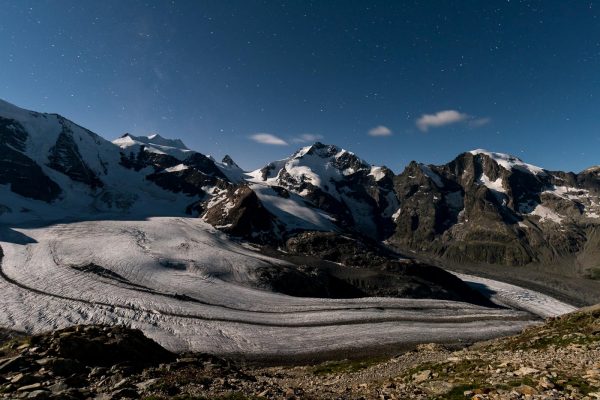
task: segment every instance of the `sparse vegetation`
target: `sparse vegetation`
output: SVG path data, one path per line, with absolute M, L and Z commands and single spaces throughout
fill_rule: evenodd
M 314 367 L 312 371 L 314 375 L 324 375 L 342 373 L 351 373 L 359 371 L 369 367 L 384 360 L 380 357 L 379 358 L 375 358 L 359 360 L 351 360 L 333 361 L 320 364 Z

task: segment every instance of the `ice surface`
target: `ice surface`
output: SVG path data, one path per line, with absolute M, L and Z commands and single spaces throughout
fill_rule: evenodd
M 139 328 L 171 350 L 192 350 L 223 354 L 245 354 L 249 356 L 290 355 L 349 348 L 438 341 L 455 342 L 459 331 L 461 340 L 472 341 L 517 332 L 533 321 L 530 314 L 508 309 L 491 309 L 453 301 L 374 298 L 339 300 L 292 297 L 255 289 L 255 271 L 262 266 L 284 263 L 232 242 L 223 234 L 198 219 L 163 217 L 144 220 L 116 220 L 86 221 L 45 226 L 2 226 L 1 245 L 5 255 L 1 265 L 0 290 L 3 295 L 0 304 L 0 325 L 35 333 L 79 323 L 120 323 Z M 92 272 L 95 265 L 112 274 Z
M 575 311 L 575 307 L 538 292 L 506 283 L 465 274 L 456 273 L 454 274 L 468 284 L 477 285 L 484 285 L 489 291 L 493 293 L 492 300 L 499 304 L 519 309 L 525 310 L 545 318 L 558 316 L 564 314 Z

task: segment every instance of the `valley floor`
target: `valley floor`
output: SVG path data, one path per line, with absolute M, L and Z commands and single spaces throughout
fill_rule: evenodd
M 490 280 L 467 277 L 510 308 L 493 309 L 453 301 L 379 298 L 345 299 L 341 300 L 292 297 L 257 289 L 255 271 L 262 266 L 283 265 L 283 261 L 264 256 L 251 247 L 234 243 L 223 234 L 196 218 L 156 217 L 134 221 L 113 220 L 76 222 L 43 226 L 2 227 L 2 260 L 0 272 L 0 326 L 36 333 L 78 324 L 124 324 L 141 330 L 167 348 L 174 351 L 198 351 L 251 359 L 272 359 L 332 357 L 348 354 L 360 355 L 358 349 L 370 353 L 406 349 L 420 343 L 435 342 L 449 344 L 469 343 L 516 333 L 543 317 L 562 314 L 574 308 L 541 294 Z

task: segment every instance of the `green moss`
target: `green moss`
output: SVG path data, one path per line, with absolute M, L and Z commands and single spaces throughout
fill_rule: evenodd
M 594 268 L 590 269 L 588 275 L 589 279 L 598 280 L 600 280 L 600 267 L 598 268 Z
M 566 383 L 562 384 L 563 387 L 571 386 L 578 389 L 581 394 L 586 395 L 591 392 L 598 390 L 588 384 L 585 380 L 580 377 L 576 377 L 570 376 L 572 377 L 561 378 L 557 379 L 557 381 L 566 380 Z
M 464 392 L 468 390 L 472 390 L 477 388 L 481 386 L 480 385 L 474 384 L 463 384 L 461 385 L 455 386 L 451 391 L 445 394 L 443 398 L 449 400 L 463 400 L 465 399 Z
M 0 386 L 0 394 L 9 392 L 9 390 L 7 389 L 9 389 L 8 385 L 4 386 Z
M 480 376 L 475 371 L 489 364 L 479 359 L 465 359 L 454 363 L 446 362 L 434 363 L 430 362 L 421 364 L 418 366 L 407 371 L 404 375 L 406 382 L 410 382 L 413 375 L 422 371 L 429 370 L 434 374 L 437 374 L 436 379 L 447 380 L 450 378 L 464 378 L 464 383 L 469 384 L 478 380 Z
M 531 378 L 525 377 L 519 380 L 513 380 L 509 382 L 508 383 L 508 387 L 515 388 L 513 387 L 518 387 L 524 385 L 534 387 L 536 386 L 536 382 L 534 382 Z
M 540 327 L 534 327 L 515 337 L 509 338 L 499 344 L 504 348 L 510 350 L 544 349 L 550 346 L 563 347 L 571 345 L 588 345 L 596 342 L 600 342 L 600 335 L 595 334 L 600 323 L 600 309 L 598 310 L 570 314 L 557 318 L 549 320 L 546 324 Z
M 351 360 L 333 361 L 324 363 L 316 366 L 311 370 L 314 375 L 324 375 L 340 373 L 350 373 L 359 371 L 367 368 L 373 365 L 380 363 L 384 359 L 380 358 L 374 358 L 370 359 L 356 360 Z

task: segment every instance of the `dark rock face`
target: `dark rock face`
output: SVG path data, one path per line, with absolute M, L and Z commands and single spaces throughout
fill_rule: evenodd
M 48 355 L 77 361 L 88 366 L 110 366 L 125 362 L 129 364 L 140 366 L 153 365 L 174 360 L 174 355 L 166 350 L 155 342 L 143 335 L 141 331 L 118 326 L 112 327 L 92 326 L 76 326 L 56 331 L 49 335 L 40 335 L 31 337 L 31 344 L 45 348 Z
M 68 176 L 73 180 L 87 184 L 93 189 L 105 186 L 98 176 L 89 167 L 80 153 L 76 143 L 73 139 L 73 133 L 69 126 L 67 121 L 59 116 L 59 121 L 62 126 L 62 130 L 54 146 L 50 149 L 50 153 L 48 157 L 48 166 L 51 168 L 63 173 Z
M 146 179 L 153 182 L 164 189 L 168 190 L 175 193 L 183 193 L 190 196 L 197 196 L 204 197 L 206 194 L 204 187 L 217 187 L 221 189 L 225 189 L 230 186 L 228 180 L 211 159 L 199 153 L 196 153 L 181 161 L 171 155 L 154 153 L 148 151 L 142 146 L 136 155 L 132 151 L 128 154 L 121 152 L 121 164 L 127 168 L 139 171 L 148 167 L 154 171 L 146 176 Z M 180 169 L 170 170 L 169 169 L 182 165 L 184 166 Z
M 221 179 L 227 182 L 227 178 L 215 164 L 213 160 L 200 153 L 194 153 L 187 158 L 183 161 L 184 165 L 190 166 L 208 176 Z
M 26 141 L 28 136 L 24 128 L 16 121 L 0 117 L 0 184 L 10 184 L 13 192 L 26 197 L 49 202 L 56 199 L 60 195 L 61 191 L 60 187 L 44 173 L 40 166 L 33 160 L 24 154 Z
M 485 153 L 464 153 L 448 164 L 439 166 L 411 163 L 403 173 L 394 178 L 395 189 L 401 204 L 400 210 L 395 218 L 396 230 L 388 242 L 398 247 L 412 249 L 443 257 L 456 262 L 520 265 L 536 262 L 550 262 L 581 251 L 586 241 L 586 227 L 589 223 L 584 214 L 587 204 L 582 204 L 579 198 L 584 199 L 592 192 L 595 179 L 592 173 L 577 175 L 570 173 L 554 172 L 532 169 L 515 158 L 508 158 L 506 162 L 515 163 L 509 170 Z M 570 187 L 569 197 L 556 191 L 558 187 Z
M 251 190 L 248 186 L 241 185 L 236 187 L 230 187 L 219 195 L 210 201 L 212 205 L 205 204 L 206 210 L 203 215 L 204 220 L 225 232 L 235 236 L 256 240 L 263 238 L 269 238 L 274 239 L 273 235 L 278 232 L 274 216 L 268 212 L 259 199 L 255 192 Z
M 189 397 L 186 393 L 202 394 L 202 398 L 219 398 L 239 387 L 244 387 L 257 381 L 255 377 L 247 374 L 231 361 L 214 356 L 198 353 L 172 354 L 136 330 L 121 327 L 87 326 L 82 325 L 30 337 L 12 333 L 8 336 L 0 334 L 0 398 L 54 399 L 69 400 L 94 399 L 120 399 Z
M 326 270 L 316 267 L 303 265 L 296 267 L 284 267 L 278 266 L 260 268 L 256 271 L 262 288 L 289 295 L 299 297 L 332 298 L 353 298 L 368 297 L 366 293 L 357 287 L 335 276 Z
M 494 306 L 491 302 L 453 275 L 437 267 L 407 259 L 402 259 L 396 254 L 382 247 L 375 242 L 370 243 L 334 233 L 320 232 L 304 232 L 286 241 L 286 249 L 291 254 L 299 256 L 311 256 L 319 260 L 331 261 L 345 266 L 335 270 L 328 269 L 328 273 L 338 279 L 342 280 L 367 296 L 379 296 L 413 298 L 433 298 L 462 301 L 489 306 Z
M 223 164 L 229 167 L 234 167 L 239 168 L 239 167 L 229 155 L 225 155 L 222 161 Z
M 190 169 L 192 168 L 179 171 L 159 171 L 146 176 L 146 178 L 161 187 L 170 191 L 177 193 L 181 192 L 191 196 L 204 196 L 206 193 L 203 188 L 207 186 L 219 186 L 223 188 L 227 186 L 225 182 L 211 175 L 207 175 L 195 169 Z
M 120 163 L 127 168 L 137 171 L 147 167 L 151 167 L 156 172 L 160 170 L 173 167 L 181 163 L 179 160 L 172 156 L 165 154 L 161 154 L 145 151 L 144 147 L 141 147 L 137 153 L 132 152 L 126 153 L 121 151 L 121 158 Z
M 503 195 L 475 182 L 484 174 L 493 181 L 507 177 L 508 171 L 502 169 L 495 163 L 485 163 L 486 169 L 482 168 L 481 159 L 466 152 L 465 154 L 443 167 L 425 166 L 412 162 L 404 172 L 395 179 L 396 190 L 401 200 L 401 211 L 396 219 L 397 229 L 390 242 L 444 256 L 456 261 L 464 261 L 518 265 L 532 261 L 532 253 L 526 244 L 519 241 L 519 231 L 516 227 L 520 218 L 507 204 L 507 200 Z M 508 199 L 515 202 L 509 193 Z

